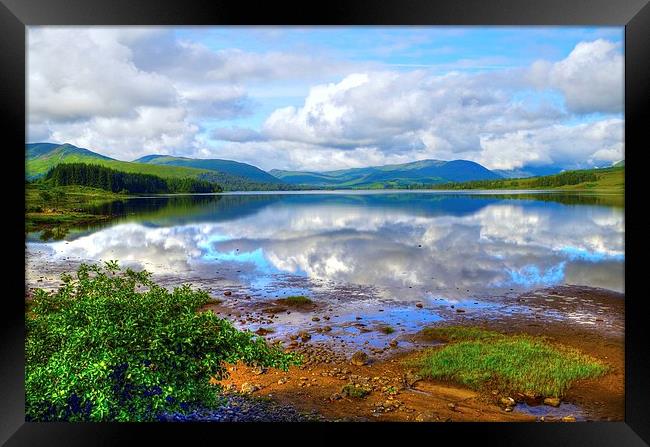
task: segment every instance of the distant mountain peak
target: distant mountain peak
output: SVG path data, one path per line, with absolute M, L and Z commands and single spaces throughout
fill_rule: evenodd
M 347 187 L 379 187 L 386 185 L 405 187 L 416 184 L 430 184 L 476 180 L 499 179 L 500 175 L 475 162 L 467 160 L 455 160 L 447 161 L 431 159 L 426 159 L 400 164 L 394 164 L 361 168 L 354 168 L 331 171 L 293 171 L 274 169 L 270 173 L 288 183 L 318 186 Z

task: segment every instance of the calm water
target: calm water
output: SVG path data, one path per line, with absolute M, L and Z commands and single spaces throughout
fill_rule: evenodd
M 62 240 L 42 241 L 48 237 L 38 233 L 28 235 L 27 256 L 37 276 L 41 267 L 65 266 L 73 262 L 118 259 L 124 265 L 147 268 L 159 277 L 204 284 L 212 288 L 235 287 L 259 298 L 299 293 L 314 295 L 334 293 L 339 297 L 391 301 L 450 299 L 462 300 L 563 284 L 584 285 L 623 291 L 624 241 L 624 208 L 611 197 L 601 196 L 517 193 L 359 193 L 245 194 L 180 196 L 130 199 L 104 206 L 101 210 L 119 216 L 108 224 L 69 232 Z

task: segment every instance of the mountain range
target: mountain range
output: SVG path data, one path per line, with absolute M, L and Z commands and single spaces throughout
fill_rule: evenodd
M 42 177 L 53 167 L 60 163 L 88 163 L 97 164 L 125 172 L 157 175 L 164 178 L 176 178 L 189 177 L 218 183 L 226 190 L 253 190 L 317 188 L 361 188 L 408 187 L 414 185 L 524 177 L 554 174 L 560 172 L 560 168 L 528 168 L 511 171 L 490 170 L 475 162 L 464 160 L 422 160 L 408 163 L 328 171 L 293 171 L 274 169 L 268 172 L 250 164 L 222 159 L 198 159 L 165 155 L 148 155 L 129 162 L 114 159 L 87 149 L 68 144 L 42 143 L 26 144 L 26 179 L 33 180 Z
M 379 187 L 387 185 L 394 186 L 407 186 L 420 183 L 432 184 L 473 180 L 488 180 L 501 178 L 502 176 L 491 171 L 479 164 L 474 162 L 463 160 L 444 161 L 438 160 L 423 160 L 409 163 L 320 172 L 314 172 L 271 170 L 270 173 L 288 183 L 318 186 L 353 187 Z

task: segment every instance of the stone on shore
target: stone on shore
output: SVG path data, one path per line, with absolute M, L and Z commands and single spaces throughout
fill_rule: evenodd
M 362 366 L 366 365 L 369 361 L 369 358 L 367 354 L 361 351 L 356 351 L 353 355 L 351 359 L 351 363 L 354 365 L 358 366 Z
M 543 404 L 555 407 L 559 407 L 561 402 L 559 398 L 555 397 L 548 397 L 543 400 Z

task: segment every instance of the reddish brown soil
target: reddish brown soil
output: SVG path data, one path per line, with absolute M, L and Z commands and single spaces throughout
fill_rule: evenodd
M 409 385 L 408 380 L 412 373 L 404 361 L 418 355 L 419 349 L 414 348 L 407 351 L 392 349 L 366 366 L 357 366 L 350 363 L 351 352 L 338 353 L 326 343 L 301 342 L 299 338 L 290 344 L 292 349 L 304 353 L 308 363 L 300 367 L 293 367 L 287 372 L 270 369 L 264 372 L 239 364 L 231 367 L 231 377 L 221 383 L 237 390 L 252 384 L 257 388 L 252 394 L 260 397 L 264 396 L 307 412 L 314 412 L 329 420 L 428 421 L 531 421 L 539 420 L 534 416 L 520 412 L 516 406 L 512 412 L 506 412 L 499 402 L 500 397 L 487 392 L 477 392 L 449 383 L 427 380 L 420 380 Z M 624 340 L 622 326 L 624 303 L 621 295 L 593 289 L 558 288 L 545 291 L 554 301 L 543 300 L 535 305 L 546 309 L 570 312 L 585 306 L 606 306 L 608 319 L 597 318 L 594 324 L 584 324 L 555 320 L 541 320 L 533 314 L 507 314 L 498 319 L 465 318 L 461 315 L 454 321 L 448 321 L 444 324 L 467 324 L 508 333 L 523 333 L 546 337 L 552 342 L 576 348 L 604 362 L 611 368 L 605 376 L 575 383 L 562 401 L 580 406 L 585 420 L 624 420 Z M 365 398 L 341 397 L 341 390 L 347 383 L 358 383 L 371 391 Z M 578 300 L 563 301 L 562 296 L 578 297 Z

